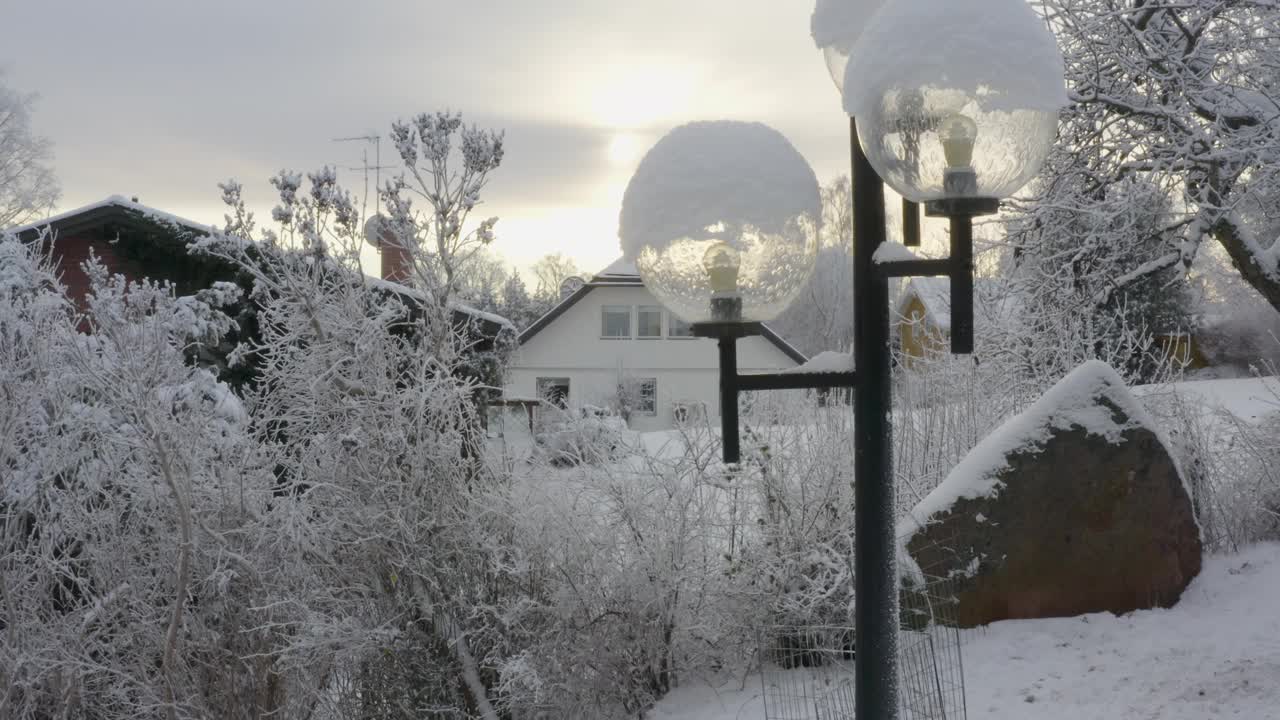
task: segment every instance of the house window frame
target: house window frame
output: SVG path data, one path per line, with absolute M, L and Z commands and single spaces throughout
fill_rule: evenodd
M 572 388 L 571 377 L 565 376 L 535 377 L 535 392 L 540 402 L 544 402 L 562 409 L 568 409 Z M 558 402 L 551 396 L 543 391 L 545 387 L 552 384 L 556 387 L 563 386 L 564 392 L 560 398 L 562 402 Z
M 632 412 L 634 414 L 652 417 L 657 415 L 658 407 L 658 379 L 655 377 L 647 377 L 634 379 L 635 395 L 637 402 L 637 406 Z M 650 393 L 646 396 L 644 389 L 645 385 L 650 385 L 652 389 Z M 643 402 L 648 397 L 650 408 L 645 410 Z
M 632 305 L 601 305 L 601 331 L 600 338 L 606 340 L 628 340 L 634 338 L 634 317 L 636 314 Z M 615 313 L 619 313 L 624 309 L 627 314 L 627 327 L 625 335 L 610 335 L 606 333 L 608 326 L 607 318 L 612 310 Z
M 665 324 L 663 318 L 665 314 L 663 307 L 659 305 L 637 305 L 635 311 L 635 338 L 643 340 L 661 340 L 664 336 L 664 328 Z M 644 314 L 654 314 L 655 312 L 658 317 L 658 324 L 656 334 L 648 335 L 642 333 L 641 316 Z
M 688 340 L 696 338 L 692 332 L 692 323 L 687 323 L 673 313 L 669 317 L 667 325 L 667 332 L 666 337 L 675 340 Z M 686 330 L 688 334 L 673 334 L 673 330 L 678 326 L 683 326 Z

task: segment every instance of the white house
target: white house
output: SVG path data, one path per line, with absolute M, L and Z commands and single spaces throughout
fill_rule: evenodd
M 627 406 L 629 427 L 643 431 L 669 428 L 684 419 L 718 418 L 718 354 L 715 340 L 692 337 L 687 324 L 665 309 L 643 285 L 634 265 L 619 260 L 578 288 L 519 336 L 519 347 L 509 367 L 505 390 L 509 399 L 541 398 L 570 408 Z M 761 372 L 792 368 L 804 362 L 806 357 L 766 327 L 764 334 L 738 341 L 739 370 Z

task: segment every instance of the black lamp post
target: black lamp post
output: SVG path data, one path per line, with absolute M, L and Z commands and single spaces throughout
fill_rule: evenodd
M 850 118 L 854 236 L 854 348 L 850 372 L 739 374 L 735 343 L 753 334 L 798 292 L 798 286 L 770 279 L 770 261 L 784 267 L 813 262 L 814 246 L 793 232 L 805 224 L 762 217 L 758 228 L 714 216 L 715 203 L 693 202 L 675 194 L 688 218 L 639 221 L 646 208 L 628 209 L 636 177 L 624 198 L 621 238 L 627 255 L 636 258 L 642 276 L 661 301 L 693 323 L 693 334 L 718 340 L 723 456 L 726 465 L 740 462 L 738 394 L 754 390 L 849 387 L 854 388 L 856 716 L 864 720 L 895 720 L 899 717 L 897 659 L 898 618 L 890 382 L 890 278 L 946 275 L 951 283 L 951 351 L 968 354 L 974 347 L 972 218 L 997 211 L 1000 198 L 1015 193 L 1040 170 L 1056 132 L 1057 112 L 1066 103 L 1062 58 L 1045 24 L 1023 0 L 895 0 L 880 7 L 867 22 L 847 23 L 850 8 L 877 4 L 868 0 L 820 0 L 820 8 L 848 4 L 834 14 L 862 40 L 819 30 L 816 13 L 814 35 L 835 41 L 823 49 Z M 884 189 L 886 181 L 902 196 L 904 245 L 920 243 L 919 203 L 928 215 L 950 219 L 950 255 L 942 259 L 876 260 L 886 239 Z M 742 186 L 743 165 L 706 176 L 675 171 L 669 179 L 680 188 L 701 188 L 706 182 L 735 188 L 725 206 L 733 214 L 753 205 L 737 195 L 762 191 L 755 182 Z M 760 247 L 772 239 L 791 247 L 775 261 Z M 731 166 L 754 151 L 745 147 L 723 156 Z M 766 303 L 762 289 L 780 286 L 786 290 Z M 782 202 L 781 207 L 810 213 L 804 202 Z M 636 175 L 654 174 L 647 155 Z M 807 279 L 810 269 L 781 276 Z M 742 252 L 756 254 L 756 262 L 743 260 Z M 689 268 L 700 257 L 703 272 Z

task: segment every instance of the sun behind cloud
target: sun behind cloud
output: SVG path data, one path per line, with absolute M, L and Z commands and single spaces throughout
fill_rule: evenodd
M 628 132 L 620 132 L 613 135 L 608 144 L 607 155 L 611 165 L 621 168 L 632 167 L 644 150 L 643 141 L 637 134 Z
M 594 124 L 607 128 L 626 130 L 649 128 L 670 122 L 684 114 L 696 98 L 702 75 L 696 68 L 682 66 L 676 63 L 660 60 L 651 62 L 610 63 L 600 68 L 600 72 L 593 72 L 588 80 L 589 116 Z

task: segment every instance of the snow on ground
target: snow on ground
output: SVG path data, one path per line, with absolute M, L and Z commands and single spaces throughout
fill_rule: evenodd
M 1225 410 L 1248 422 L 1256 422 L 1267 415 L 1280 412 L 1280 378 L 1272 377 L 1203 380 L 1175 383 L 1172 387 L 1183 399 L 1209 411 Z M 1135 387 L 1135 392 L 1140 395 L 1158 393 L 1162 389 L 1156 386 Z
M 1280 560 L 1280 544 L 1263 544 L 1230 556 L 1206 557 L 1203 573 L 1190 585 L 1179 604 L 1170 610 L 1141 611 L 1118 617 L 1105 613 L 1060 619 L 1004 621 L 966 633 L 963 654 L 969 718 L 989 720 L 1202 720 L 1213 718 L 1240 718 L 1250 720 L 1280 720 Z M 694 681 L 672 692 L 648 714 L 649 720 L 747 720 L 764 718 L 760 676 L 727 680 L 720 688 Z

